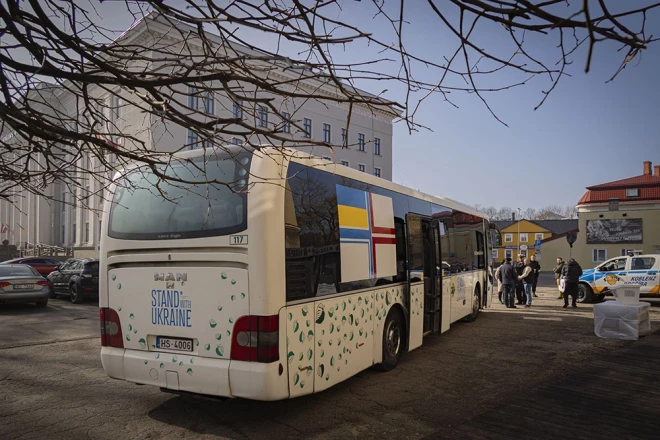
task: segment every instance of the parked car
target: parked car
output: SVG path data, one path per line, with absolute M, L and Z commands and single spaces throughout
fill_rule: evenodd
M 30 266 L 37 270 L 39 274 L 45 277 L 55 269 L 61 262 L 57 260 L 49 258 L 43 257 L 26 257 L 22 258 L 18 258 L 6 261 L 0 264 L 25 264 Z
M 86 297 L 94 296 L 98 297 L 99 287 L 99 262 L 95 259 L 86 259 L 74 258 L 66 260 L 61 266 L 56 267 L 54 271 L 49 274 L 47 278 L 50 283 L 50 298 L 54 298 L 59 295 L 68 295 L 70 299 L 73 303 L 82 303 Z
M 38 308 L 47 306 L 49 295 L 49 282 L 32 267 L 24 264 L 0 264 L 0 304 L 4 303 L 13 302 L 23 303 L 34 302 Z
M 658 297 L 660 293 L 660 254 L 650 254 L 644 255 L 633 253 L 629 255 L 613 258 L 602 263 L 592 269 L 585 270 L 580 278 L 578 297 L 578 301 L 583 302 L 602 301 L 606 295 L 611 295 L 611 289 L 622 285 L 631 284 L 640 285 L 640 297 Z

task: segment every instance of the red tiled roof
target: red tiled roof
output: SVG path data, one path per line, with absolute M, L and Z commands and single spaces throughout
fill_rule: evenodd
M 635 177 L 614 181 L 589 187 L 587 187 L 587 190 L 618 188 L 628 188 L 639 187 L 648 185 L 653 186 L 657 185 L 660 186 L 660 177 L 652 175 L 641 175 Z
M 651 175 L 643 175 L 634 177 L 606 183 L 589 187 L 587 187 L 587 191 L 578 202 L 578 205 L 582 204 L 597 203 L 607 203 L 610 199 L 617 198 L 623 203 L 637 201 L 641 201 L 660 200 L 660 177 Z M 626 197 L 626 189 L 639 188 L 639 197 Z

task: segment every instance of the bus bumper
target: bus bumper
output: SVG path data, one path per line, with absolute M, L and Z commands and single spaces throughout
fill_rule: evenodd
M 180 391 L 222 397 L 238 397 L 266 401 L 288 399 L 288 379 L 285 374 L 279 375 L 280 362 L 265 364 L 260 363 L 232 361 L 223 359 L 213 359 L 196 356 L 148 351 L 131 350 L 108 347 L 101 347 L 101 360 L 105 372 L 110 377 L 140 384 L 156 386 L 174 391 Z

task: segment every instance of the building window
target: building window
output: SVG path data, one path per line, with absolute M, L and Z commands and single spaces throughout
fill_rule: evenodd
M 259 105 L 258 108 L 257 112 L 258 112 L 257 126 L 262 127 L 267 127 L 268 119 L 268 110 L 265 106 Z
M 61 243 L 64 244 L 65 242 L 65 227 L 63 224 L 61 227 Z
M 341 142 L 343 147 L 347 147 L 348 145 L 347 133 L 345 128 L 342 128 L 341 131 Z
M 528 234 L 526 233 L 520 233 L 519 241 L 522 243 L 527 243 L 528 241 Z
M 187 139 L 187 149 L 189 150 L 193 150 L 197 148 L 198 146 L 199 138 L 197 133 L 190 129 L 188 130 Z
M 498 254 L 498 249 L 492 249 L 492 258 L 495 260 L 499 259 L 498 258 L 499 252 Z
M 98 242 L 100 243 L 101 236 L 102 230 L 102 220 L 99 220 L 99 231 Z
M 62 204 L 61 211 L 64 212 L 66 208 L 67 198 L 67 194 L 68 193 L 64 192 L 62 198 Z
M 620 255 L 623 256 L 628 256 L 628 253 L 631 252 L 631 253 L 636 249 L 632 249 L 622 248 L 620 251 Z
M 203 100 L 203 104 L 204 112 L 209 115 L 214 115 L 214 101 L 213 92 L 211 91 L 207 91 L 204 95 Z
M 374 175 L 377 177 L 381 177 L 381 169 L 376 167 L 374 169 Z
M 514 258 L 513 257 L 513 250 L 511 249 L 505 249 L 505 258 L 510 259 Z
M 348 167 L 350 166 L 349 161 L 342 160 L 341 163 L 341 165 Z
M 542 233 L 536 233 L 535 236 L 535 241 L 538 240 L 543 240 L 544 238 L 544 234 Z
M 306 138 L 311 138 L 312 128 L 312 120 L 308 118 L 304 118 L 303 123 L 303 137 Z
M 626 197 L 639 197 L 639 189 L 637 188 L 629 188 L 631 189 L 626 189 Z
M 192 87 L 188 87 L 188 106 L 189 108 L 194 110 L 198 110 L 198 106 L 199 104 L 197 92 L 196 88 Z
M 374 141 L 374 154 L 380 156 L 381 154 L 381 143 L 380 138 L 375 138 Z
M 238 119 L 242 120 L 243 116 L 243 109 L 242 111 L 243 102 L 242 100 L 238 100 L 233 103 L 232 116 L 234 119 Z
M 329 124 L 325 124 L 324 122 L 323 127 L 323 142 L 327 143 L 331 143 L 331 125 Z
M 527 258 L 528 254 L 528 252 L 529 251 L 520 249 L 519 251 L 519 255 L 521 255 L 525 258 Z
M 282 114 L 282 132 L 285 133 L 291 133 L 290 114 L 286 112 L 285 112 L 283 113 Z
M 85 225 L 85 233 L 84 238 L 85 242 L 89 243 L 89 222 L 86 222 Z
M 592 254 L 592 261 L 595 262 L 602 262 L 607 260 L 607 250 L 605 249 L 593 249 Z
M 231 141 L 233 145 L 242 145 L 242 141 L 238 138 L 235 137 L 231 139 L 233 140 Z
M 512 243 L 513 241 L 513 234 L 511 233 L 505 233 L 504 236 L 504 242 L 507 243 Z
M 363 164 L 358 164 L 358 170 L 362 172 L 365 172 L 366 168 L 367 167 Z
M 207 139 L 203 141 L 203 148 L 208 149 L 212 148 L 213 144 L 211 140 L 209 139 Z
M 358 136 L 358 150 L 364 152 L 365 150 L 365 135 L 361 133 L 359 133 Z
M 76 223 L 73 223 L 72 226 L 72 243 L 75 243 L 76 241 Z

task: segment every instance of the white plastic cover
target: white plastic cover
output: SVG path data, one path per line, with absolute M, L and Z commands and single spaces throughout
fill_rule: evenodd
M 642 302 L 635 304 L 622 304 L 612 301 L 608 301 L 603 303 L 594 305 L 594 325 L 595 333 L 598 337 L 605 338 L 632 340 L 637 340 L 639 337 L 650 333 L 651 329 L 649 314 L 650 303 Z
M 640 285 L 632 284 L 610 288 L 615 298 L 617 303 L 622 304 L 638 304 L 640 295 Z

